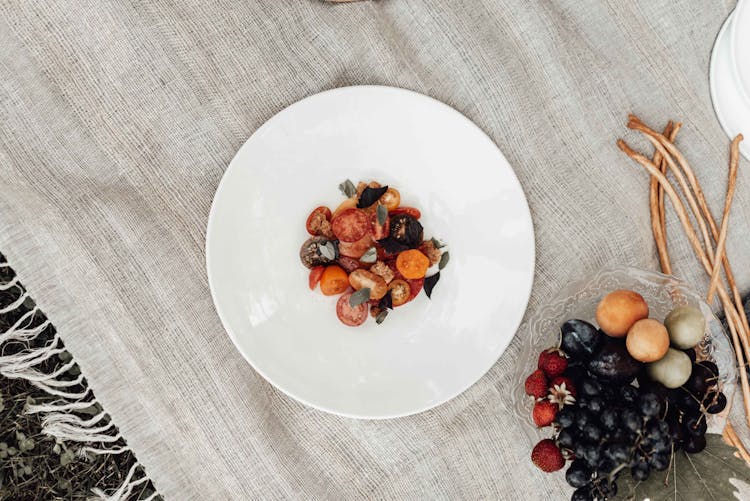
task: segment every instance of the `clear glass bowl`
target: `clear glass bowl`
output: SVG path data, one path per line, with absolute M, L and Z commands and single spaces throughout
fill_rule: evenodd
M 527 333 L 519 358 L 513 391 L 514 409 L 519 419 L 526 424 L 525 429 L 530 438 L 535 441 L 550 435 L 550 428 L 536 428 L 531 417 L 533 398 L 525 394 L 524 383 L 529 374 L 537 368 L 539 354 L 542 350 L 559 344 L 560 326 L 566 320 L 576 318 L 588 321 L 595 325 L 595 310 L 602 297 L 613 290 L 630 289 L 642 295 L 649 305 L 650 317 L 662 321 L 675 306 L 688 305 L 699 308 L 706 318 L 707 330 L 705 337 L 697 349 L 699 358 L 714 360 L 720 370 L 720 384 L 728 402 L 726 409 L 720 414 L 710 416 L 708 423 L 710 432 L 720 433 L 724 426 L 731 404 L 736 385 L 736 363 L 731 341 L 727 336 L 722 325 L 702 298 L 686 283 L 672 276 L 631 267 L 616 267 L 602 270 L 586 279 L 572 284 L 561 291 L 559 295 L 545 305 L 522 327 L 522 331 Z

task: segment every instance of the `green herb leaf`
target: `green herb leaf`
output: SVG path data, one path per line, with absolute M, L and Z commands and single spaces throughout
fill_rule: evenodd
M 388 315 L 388 310 L 382 310 L 376 317 L 376 324 L 380 324 L 385 320 Z
M 331 261 L 333 261 L 336 257 L 336 246 L 331 240 L 322 245 L 319 246 L 319 252 L 321 256 Z
M 360 258 L 359 260 L 364 263 L 375 263 L 377 260 L 377 249 L 374 247 L 372 247 L 366 251 Z
M 433 237 L 431 240 L 434 246 L 438 249 L 445 247 L 445 244 Z
M 353 197 L 356 193 L 356 188 L 354 184 L 348 179 L 339 185 L 340 191 L 348 198 Z
M 445 251 L 447 252 L 442 253 L 439 263 L 439 270 L 441 270 L 445 268 L 445 267 L 448 263 L 450 258 L 449 252 Z
M 750 484 L 750 468 L 740 459 L 734 456 L 736 449 L 726 444 L 718 434 L 706 434 L 706 448 L 698 454 L 688 454 L 681 450 L 674 453 L 672 465 L 664 472 L 652 471 L 648 479 L 640 482 L 634 480 L 625 469 L 618 479 L 618 495 L 616 499 L 634 499 L 638 500 L 649 498 L 653 501 L 671 501 L 675 499 L 706 500 L 725 500 L 736 499 L 735 493 L 740 494 L 729 480 L 737 479 Z
M 440 272 L 425 278 L 423 286 L 426 294 L 430 299 L 431 297 L 432 291 L 434 287 L 438 281 L 440 277 Z
M 363 288 L 351 294 L 349 301 L 351 307 L 353 308 L 358 306 L 370 300 L 370 296 L 371 290 L 370 288 Z
M 382 226 L 383 225 L 385 224 L 388 216 L 388 211 L 386 206 L 382 205 L 379 204 L 377 208 L 377 216 L 378 224 Z
M 358 201 L 357 208 L 363 209 L 371 206 L 380 199 L 380 198 L 387 190 L 389 186 L 385 186 L 378 188 L 372 188 L 368 186 L 363 192 L 360 196 Z

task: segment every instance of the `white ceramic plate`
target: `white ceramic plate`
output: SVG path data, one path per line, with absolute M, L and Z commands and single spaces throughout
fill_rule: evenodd
M 397 88 L 366 86 L 336 89 L 309 97 L 280 112 L 255 132 L 234 157 L 217 190 L 209 218 L 206 249 L 208 277 L 215 305 L 228 334 L 246 359 L 267 380 L 287 394 L 315 408 L 345 416 L 361 418 L 388 418 L 412 414 L 437 406 L 469 388 L 498 360 L 513 336 L 523 316 L 532 285 L 534 269 L 534 237 L 531 217 L 522 188 L 502 153 L 482 131 L 457 111 L 428 97 Z M 305 220 L 312 207 L 323 204 L 333 207 L 344 199 L 336 186 L 348 178 L 354 181 L 374 179 L 400 189 L 403 204 L 420 208 L 426 237 L 435 236 L 449 243 L 451 259 L 429 301 L 424 294 L 392 312 L 381 326 L 370 319 L 357 329 L 340 324 L 335 311 L 336 298 L 308 290 L 308 270 L 299 262 L 299 249 L 306 237 Z
M 732 15 L 733 19 L 731 51 L 732 51 L 732 59 L 740 84 L 746 102 L 750 103 L 750 0 L 739 0 L 735 9 Z
M 734 23 L 736 19 L 737 9 L 726 20 L 717 36 L 712 52 L 709 72 L 710 76 L 710 91 L 713 104 L 718 119 L 726 134 L 731 138 L 740 133 L 750 137 L 750 103 L 743 88 L 738 72 L 738 66 L 734 60 L 734 53 L 732 49 L 732 38 Z M 740 143 L 740 150 L 743 156 L 750 159 L 750 143 L 746 140 Z

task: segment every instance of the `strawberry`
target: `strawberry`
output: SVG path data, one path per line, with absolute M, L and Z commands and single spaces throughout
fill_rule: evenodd
M 539 427 L 545 427 L 551 424 L 554 420 L 560 407 L 549 400 L 540 400 L 535 403 L 532 413 L 534 423 Z
M 550 390 L 552 390 L 559 386 L 561 390 L 563 385 L 565 385 L 564 389 L 573 397 L 577 397 L 577 392 L 575 387 L 571 379 L 567 377 L 563 376 L 558 376 L 552 380 L 550 386 Z
M 563 353 L 558 348 L 551 348 L 540 353 L 538 364 L 538 368 L 544 371 L 548 378 L 554 378 L 561 375 L 567 367 L 568 363 Z
M 553 472 L 561 469 L 564 465 L 565 461 L 560 450 L 553 440 L 549 439 L 544 439 L 534 446 L 531 455 L 532 462 L 543 471 L 548 472 Z
M 525 380 L 525 391 L 527 395 L 531 395 L 538 399 L 546 396 L 548 392 L 548 382 L 547 378 L 542 370 L 536 370 Z

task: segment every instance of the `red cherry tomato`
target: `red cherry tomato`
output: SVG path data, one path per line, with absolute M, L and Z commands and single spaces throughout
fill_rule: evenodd
M 423 287 L 424 281 L 424 277 L 419 279 L 414 279 L 406 280 L 410 286 L 410 290 L 411 294 L 407 302 L 413 300 L 421 291 Z
M 372 213 L 372 227 L 371 229 L 374 240 L 379 240 L 385 238 L 389 235 L 390 229 L 390 218 L 386 217 L 384 225 L 379 224 L 377 216 L 377 212 Z
M 346 242 L 357 242 L 370 232 L 371 222 L 369 215 L 365 212 L 359 209 L 352 208 L 342 212 L 332 220 L 332 227 L 334 235 L 341 241 Z
M 350 273 L 356 270 L 364 267 L 362 263 L 357 259 L 342 255 L 337 259 L 337 263 L 348 273 Z
M 421 213 L 418 209 L 411 207 L 398 207 L 388 212 L 392 216 L 396 215 L 403 214 L 409 215 L 417 219 L 421 218 Z
M 354 242 L 349 242 L 339 241 L 339 255 L 358 259 L 371 247 L 375 244 L 371 235 L 368 233 L 359 240 Z
M 325 267 L 323 266 L 316 266 L 310 270 L 309 279 L 309 286 L 311 290 L 315 290 L 323 274 Z
M 313 236 L 322 234 L 321 230 L 323 226 L 328 226 L 323 223 L 331 222 L 331 212 L 329 208 L 324 206 L 321 206 L 314 209 L 307 218 L 306 224 L 306 228 L 309 234 L 313 235 Z
M 352 308 L 349 302 L 352 293 L 351 291 L 342 295 L 337 302 L 337 315 L 341 322 L 348 326 L 359 326 L 366 321 L 368 312 L 368 304 L 364 303 Z

